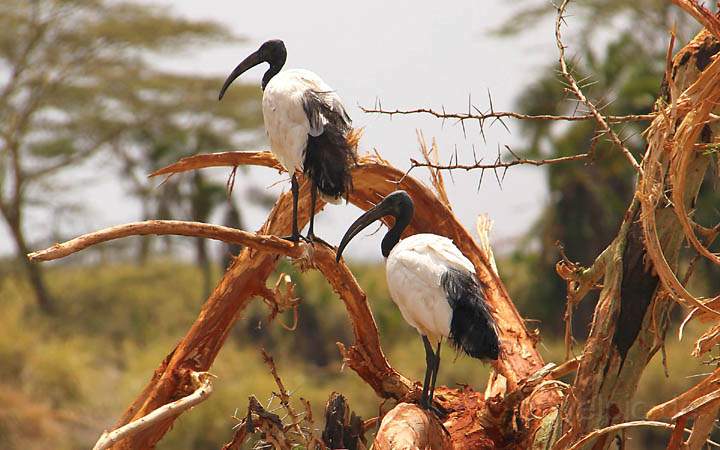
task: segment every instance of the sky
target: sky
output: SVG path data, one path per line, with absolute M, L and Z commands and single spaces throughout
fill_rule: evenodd
M 472 161 L 473 145 L 478 156 L 490 163 L 503 146 L 520 147 L 523 140 L 518 124 L 508 121 L 509 133 L 500 123 L 485 129 L 485 142 L 475 124 L 466 124 L 466 135 L 457 123 L 420 116 L 381 116 L 363 113 L 358 106 L 372 107 L 378 99 L 386 109 L 428 107 L 466 113 L 469 99 L 481 110 L 489 108 L 488 92 L 496 110 L 513 110 L 518 96 L 557 56 L 550 20 L 512 39 L 494 37 L 490 32 L 514 13 L 513 3 L 496 1 L 407 1 L 368 0 L 352 3 L 332 1 L 296 2 L 257 2 L 174 0 L 143 0 L 148 3 L 186 17 L 220 21 L 246 40 L 219 47 L 194 47 L 179 55 L 157 58 L 161 67 L 187 73 L 227 75 L 242 59 L 269 38 L 284 39 L 289 54 L 285 68 L 305 68 L 318 74 L 341 95 L 355 126 L 364 128 L 360 152 L 376 150 L 397 167 L 407 170 L 410 158 L 421 159 L 415 130 L 421 130 L 429 143 L 435 137 L 439 146 L 441 159 L 446 162 L 456 147 L 461 161 Z M 458 218 L 473 231 L 477 214 L 487 213 L 495 223 L 491 237 L 498 251 L 508 251 L 533 223 L 547 199 L 543 170 L 535 167 L 516 167 L 509 170 L 500 186 L 492 174 L 486 174 L 478 191 L 479 172 L 445 174 L 448 193 Z M 81 182 L 68 185 L 67 195 L 81 196 L 85 205 L 81 215 L 69 210 L 32 215 L 28 223 L 80 233 L 141 218 L 139 206 L 113 175 L 89 166 L 78 168 L 73 179 Z M 328 206 L 316 219 L 316 234 L 336 244 L 349 224 L 361 213 L 356 207 L 348 206 Z M 277 193 L 290 188 L 285 176 L 261 167 L 238 176 L 235 186 L 241 196 L 245 186 L 257 185 Z M 346 253 L 354 258 L 380 259 L 379 242 L 381 234 L 354 240 Z M 265 211 L 242 202 L 248 229 L 254 230 L 265 220 Z M 241 81 L 258 83 L 265 69 L 262 65 L 243 75 Z M 0 228 L 0 253 L 13 250 L 6 231 Z M 228 175 L 226 169 L 213 169 L 208 172 L 221 179 Z M 422 168 L 412 174 L 428 180 Z

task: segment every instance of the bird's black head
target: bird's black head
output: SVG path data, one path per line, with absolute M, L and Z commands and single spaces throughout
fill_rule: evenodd
M 272 77 L 278 73 L 286 62 L 287 52 L 283 41 L 278 39 L 267 41 L 261 45 L 259 49 L 248 56 L 233 70 L 224 83 L 220 91 L 219 100 L 223 97 L 230 84 L 243 73 L 251 68 L 264 62 L 269 63 L 270 67 L 265 73 L 262 80 L 263 90 Z
M 369 225 L 385 216 L 390 215 L 395 218 L 395 223 L 383 239 L 381 246 L 383 256 L 387 257 L 394 246 L 399 242 L 401 234 L 410 222 L 414 212 L 414 205 L 410 196 L 404 190 L 398 190 L 387 195 L 382 201 L 359 217 L 348 229 L 342 239 L 336 254 L 336 260 L 339 261 L 343 251 L 352 238 Z

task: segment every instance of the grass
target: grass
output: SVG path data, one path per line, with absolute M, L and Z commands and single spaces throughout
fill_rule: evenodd
M 49 286 L 61 312 L 50 318 L 38 314 L 25 281 L 10 275 L 0 279 L 0 437 L 0 449 L 73 449 L 90 447 L 104 428 L 110 427 L 147 382 L 155 368 L 180 339 L 196 317 L 203 300 L 201 273 L 192 266 L 171 261 L 157 261 L 142 267 L 121 264 L 88 267 L 54 266 L 48 273 Z M 279 268 L 291 275 L 297 284 L 297 294 L 303 299 L 297 331 L 286 331 L 276 323 L 266 323 L 267 311 L 258 301 L 238 321 L 211 371 L 217 376 L 214 394 L 204 403 L 182 416 L 157 448 L 162 449 L 216 449 L 232 437 L 233 414 L 244 415 L 249 395 L 256 395 L 264 405 L 276 388 L 258 350 L 262 346 L 274 356 L 282 379 L 295 396 L 309 399 L 316 418 L 321 418 L 325 403 L 333 390 L 345 394 L 352 408 L 364 418 L 376 416 L 381 402 L 351 370 L 343 369 L 335 341 L 349 343 L 352 335 L 342 305 L 318 273 L 298 274 L 290 265 Z M 404 323 L 388 296 L 382 266 L 356 265 L 352 269 L 367 292 L 380 330 L 383 347 L 392 365 L 411 379 L 420 379 L 425 371 L 422 344 L 414 330 Z M 669 332 L 668 343 L 669 378 L 665 378 L 659 356 L 654 359 L 642 380 L 630 419 L 642 418 L 647 409 L 674 396 L 698 380 L 693 376 L 711 370 L 688 356 L 693 340 L 692 328 L 682 343 Z M 466 384 L 483 390 L 488 376 L 488 367 L 470 358 L 457 355 L 445 345 L 439 383 L 446 385 Z M 561 340 L 546 337 L 540 348 L 547 360 L 561 362 L 564 353 Z M 655 430 L 648 432 L 632 432 L 641 448 L 649 442 L 666 442 L 667 432 Z M 281 317 L 288 324 L 292 317 Z

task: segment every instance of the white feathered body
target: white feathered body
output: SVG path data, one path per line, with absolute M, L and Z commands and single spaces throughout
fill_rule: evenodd
M 335 104 L 342 105 L 340 97 L 321 78 L 312 72 L 301 69 L 293 69 L 280 72 L 271 79 L 265 88 L 262 103 L 264 122 L 272 150 L 282 166 L 291 174 L 303 170 L 303 160 L 309 134 L 316 136 L 322 133 L 322 129 L 312 130 L 306 113 L 303 106 L 304 96 L 308 90 L 321 92 Z
M 421 334 L 426 336 L 435 346 L 441 339 L 449 336 L 453 312 L 441 282 L 442 275 L 450 268 L 476 273 L 472 264 L 448 238 L 433 234 L 416 234 L 401 240 L 392 250 L 387 258 L 386 267 L 387 283 L 391 297 L 400 310 L 403 318 Z

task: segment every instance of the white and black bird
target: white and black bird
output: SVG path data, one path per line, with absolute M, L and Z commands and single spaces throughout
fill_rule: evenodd
M 293 226 L 291 240 L 297 242 L 300 238 L 297 222 L 297 216 L 299 185 L 296 176 L 297 171 L 302 172 L 311 180 L 311 213 L 307 239 L 311 242 L 314 238 L 314 215 L 317 193 L 330 203 L 339 204 L 343 197 L 347 198 L 352 186 L 350 170 L 356 159 L 357 136 L 351 126 L 351 121 L 337 93 L 318 76 L 312 72 L 303 69 L 281 70 L 288 54 L 282 40 L 271 40 L 262 44 L 259 49 L 244 59 L 231 73 L 220 90 L 220 100 L 233 81 L 252 67 L 267 62 L 269 66 L 262 79 L 263 98 L 262 103 L 264 123 L 273 153 L 292 178 L 293 208 Z
M 338 261 L 350 240 L 373 222 L 389 215 L 395 218 L 394 224 L 383 238 L 381 246 L 382 253 L 386 259 L 386 276 L 390 294 L 405 320 L 419 332 L 422 337 L 426 354 L 426 370 L 421 401 L 422 406 L 433 409 L 432 401 L 440 360 L 440 346 L 443 339 L 448 339 L 452 345 L 472 357 L 483 360 L 497 360 L 500 353 L 500 345 L 494 321 L 486 305 L 482 289 L 476 277 L 474 266 L 448 238 L 433 234 L 416 234 L 401 240 L 401 235 L 411 220 L 414 212 L 413 200 L 405 191 L 400 190 L 390 194 L 374 207 L 358 218 L 347 230 L 338 248 L 336 256 Z

